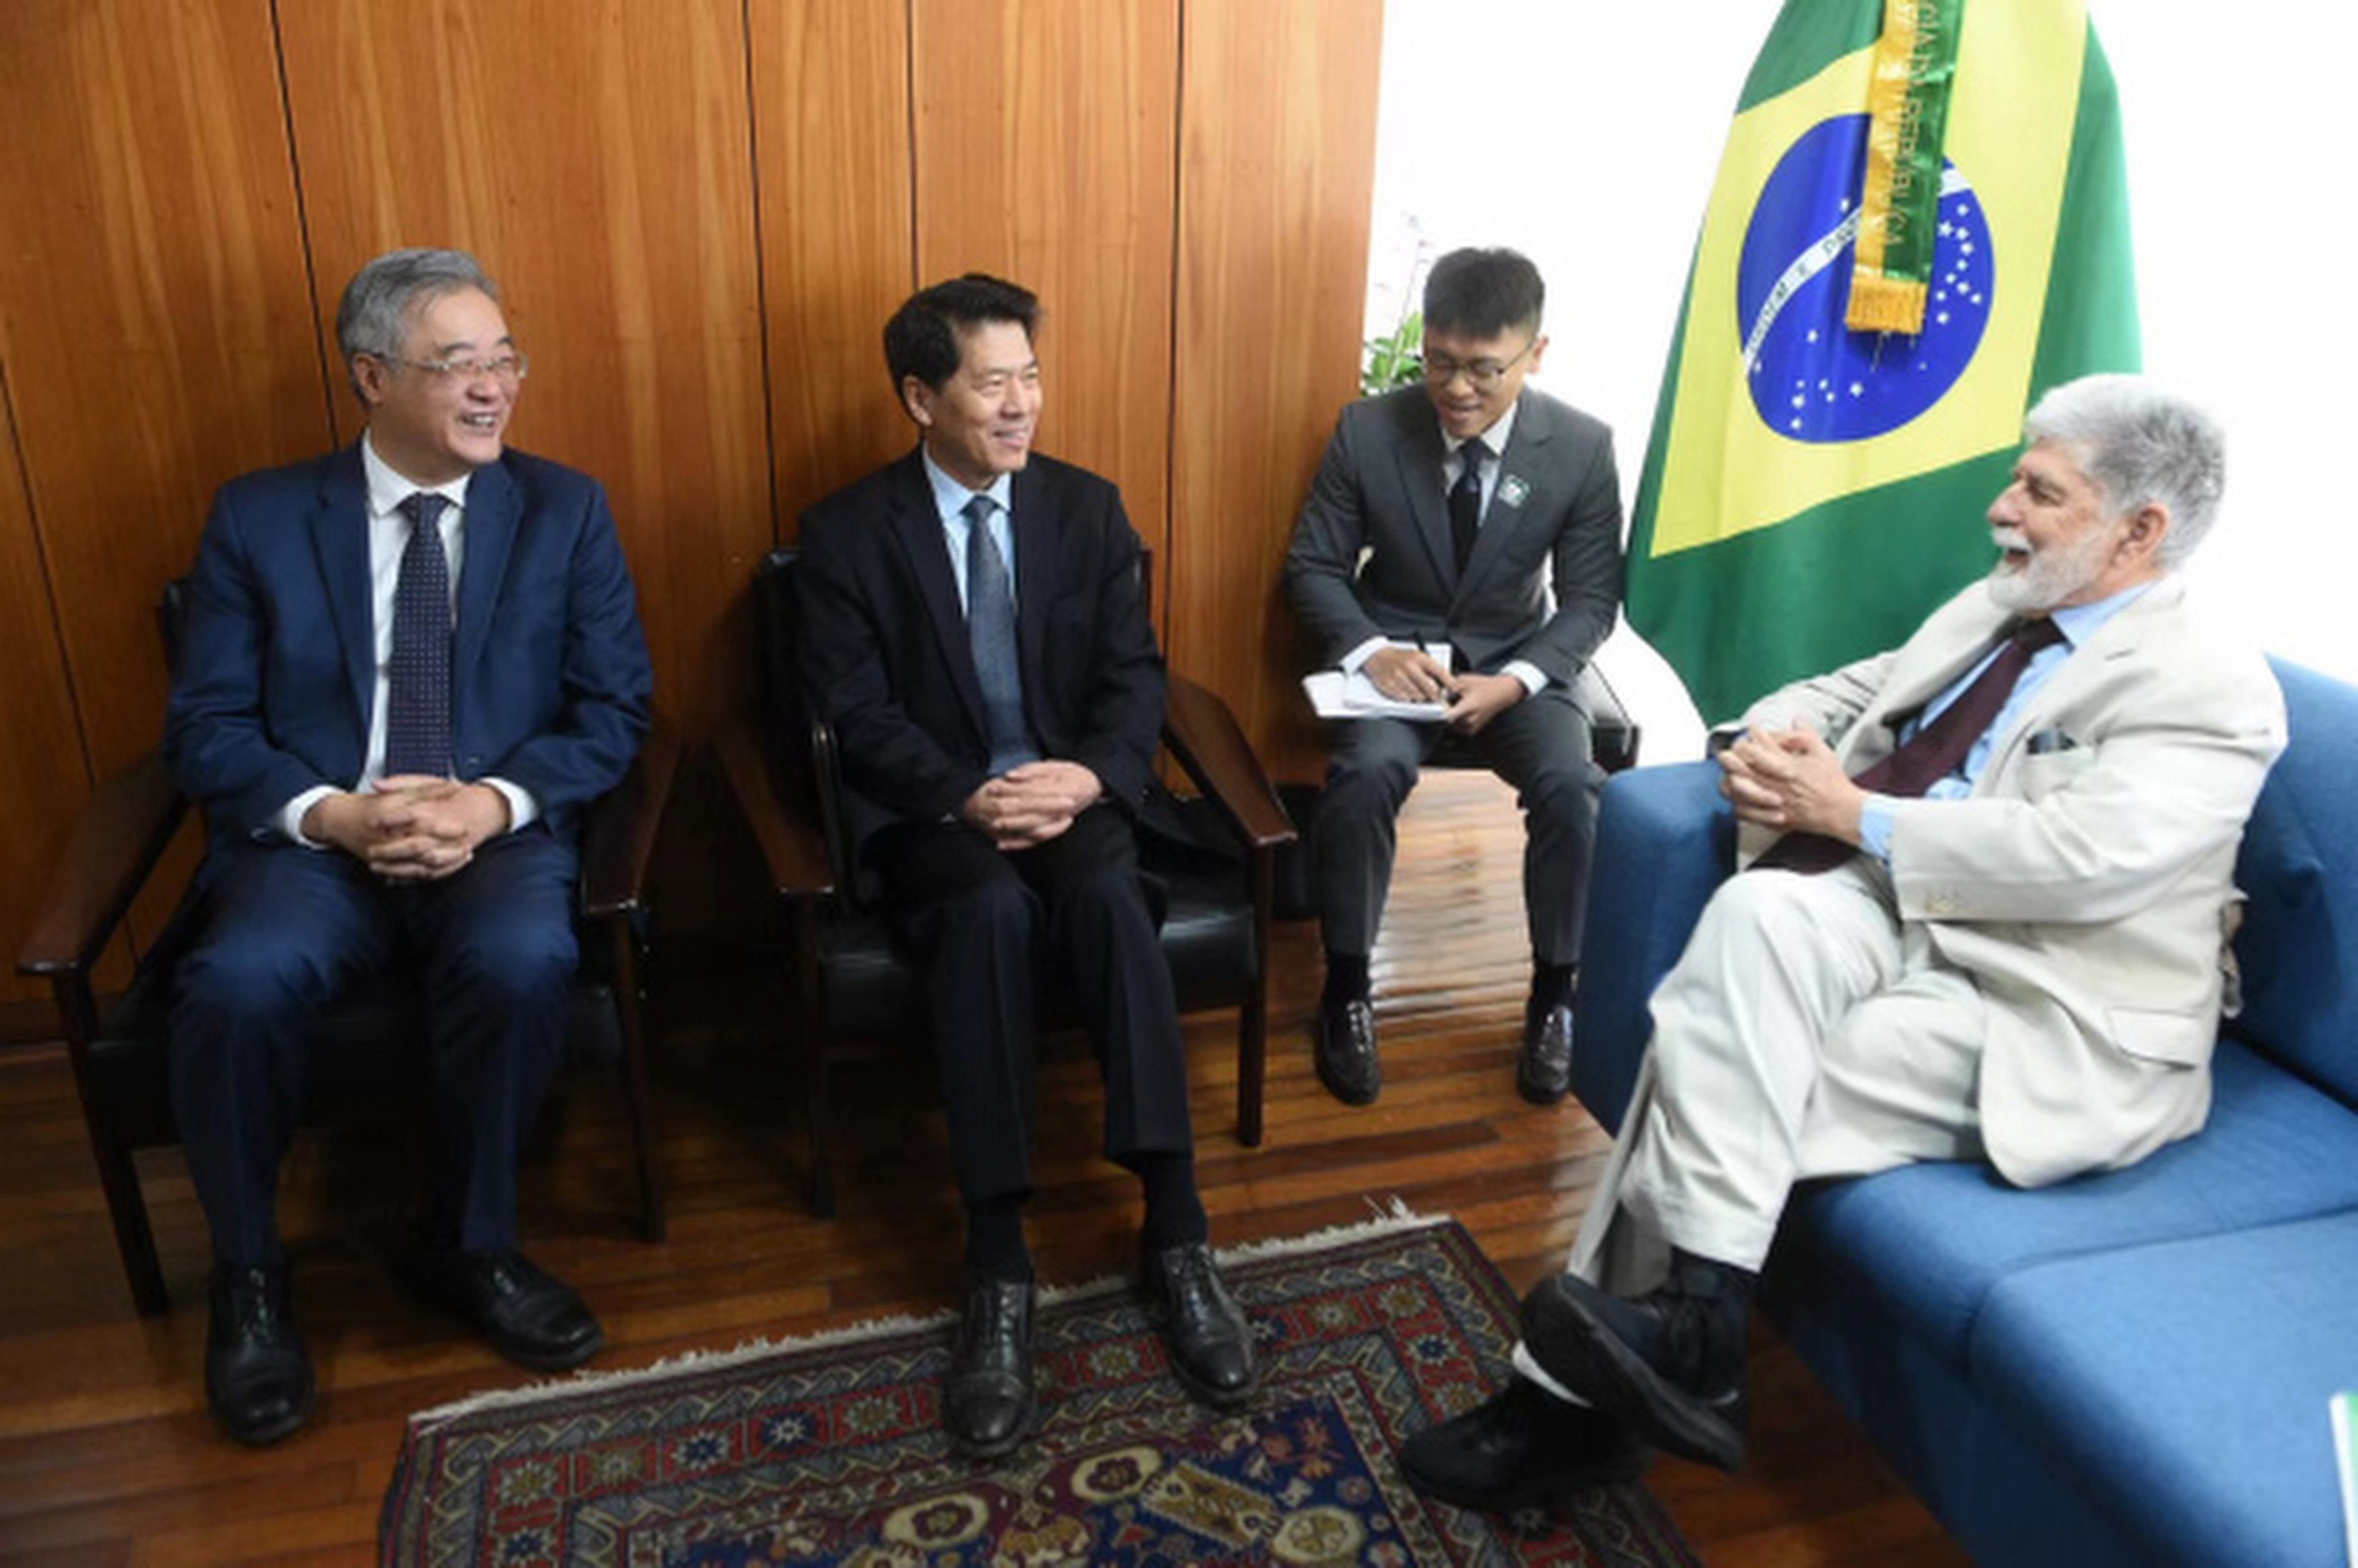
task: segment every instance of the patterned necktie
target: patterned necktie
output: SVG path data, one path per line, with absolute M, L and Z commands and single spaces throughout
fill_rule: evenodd
M 1860 789 L 1890 796 L 1919 798 L 1962 765 L 1974 743 L 1994 722 L 2034 654 L 2063 637 L 2050 616 L 2017 622 L 1986 667 L 1934 720 L 1920 727 L 1905 743 L 1854 777 Z M 1845 862 L 1856 851 L 1853 846 L 1819 834 L 1789 832 L 1754 862 L 1754 869 L 1787 869 L 1813 875 Z
M 449 566 L 438 525 L 442 512 L 451 504 L 447 497 L 424 491 L 412 492 L 398 504 L 413 524 L 401 560 L 394 599 L 392 659 L 389 678 L 385 767 L 387 775 L 414 774 L 447 777 L 453 772 L 450 711 L 452 627 Z
M 1448 494 L 1448 501 L 1455 559 L 1459 577 L 1464 575 L 1478 533 L 1482 497 L 1482 461 L 1488 455 L 1487 448 L 1478 439 L 1466 441 L 1457 451 L 1462 462 L 1461 474 Z
M 990 749 L 990 773 L 995 777 L 1022 763 L 1038 759 L 1025 719 L 1021 682 L 1015 616 L 1009 570 L 989 524 L 995 503 L 988 496 L 975 495 L 962 510 L 968 522 L 967 557 L 969 644 L 989 720 Z

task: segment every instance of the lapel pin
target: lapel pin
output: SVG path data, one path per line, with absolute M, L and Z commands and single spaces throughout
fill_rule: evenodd
M 1529 486 L 1520 477 L 1508 474 L 1500 480 L 1496 493 L 1496 499 L 1508 507 L 1519 507 L 1529 494 Z

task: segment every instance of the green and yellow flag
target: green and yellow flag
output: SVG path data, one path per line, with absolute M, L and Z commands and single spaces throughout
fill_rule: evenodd
M 1704 220 L 1639 481 L 1628 571 L 1628 618 L 1680 674 L 1706 721 L 1727 719 L 1762 692 L 1902 641 L 1937 604 L 1991 564 L 1984 509 L 2006 481 L 2026 407 L 2049 387 L 2087 373 L 2136 369 L 2139 346 L 2115 86 L 2081 0 L 1787 0 L 1746 84 Z

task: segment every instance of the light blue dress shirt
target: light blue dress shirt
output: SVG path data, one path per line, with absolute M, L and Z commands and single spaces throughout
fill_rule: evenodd
M 1015 559 L 1012 544 L 1011 514 L 1011 475 L 1001 472 L 985 491 L 974 492 L 948 474 L 921 448 L 924 464 L 936 504 L 962 611 L 968 606 L 967 545 L 971 525 L 963 510 L 976 494 L 985 495 L 995 503 L 989 518 L 992 536 L 1009 570 L 1011 604 L 1015 603 Z

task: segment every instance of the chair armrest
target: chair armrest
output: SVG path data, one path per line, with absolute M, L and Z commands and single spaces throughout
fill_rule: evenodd
M 102 782 L 76 822 L 65 851 L 17 957 L 18 974 L 59 978 L 88 975 L 173 837 L 186 813 L 187 803 L 171 783 L 157 748 Z
M 591 804 L 586 812 L 582 838 L 581 914 L 591 919 L 637 912 L 643 906 L 653 850 L 679 762 L 680 745 L 675 730 L 665 714 L 656 711 L 637 755 L 616 785 Z
M 741 814 L 755 836 L 777 894 L 784 898 L 809 898 L 831 894 L 836 888 L 823 834 L 810 814 L 796 805 L 800 793 L 782 785 L 769 748 L 752 721 L 739 717 L 725 726 L 716 739 L 716 749 Z
M 1174 673 L 1168 676 L 1163 741 L 1195 784 L 1217 806 L 1246 842 L 1259 853 L 1293 843 L 1298 834 L 1227 703 L 1210 690 Z
M 1608 779 L 1600 804 L 1579 983 L 1573 1089 L 1600 1123 L 1617 1132 L 1651 1035 L 1650 999 L 1656 986 L 1681 955 L 1705 903 L 1733 868 L 1735 817 L 1717 792 L 1721 769 L 1704 762 L 1632 769 Z

